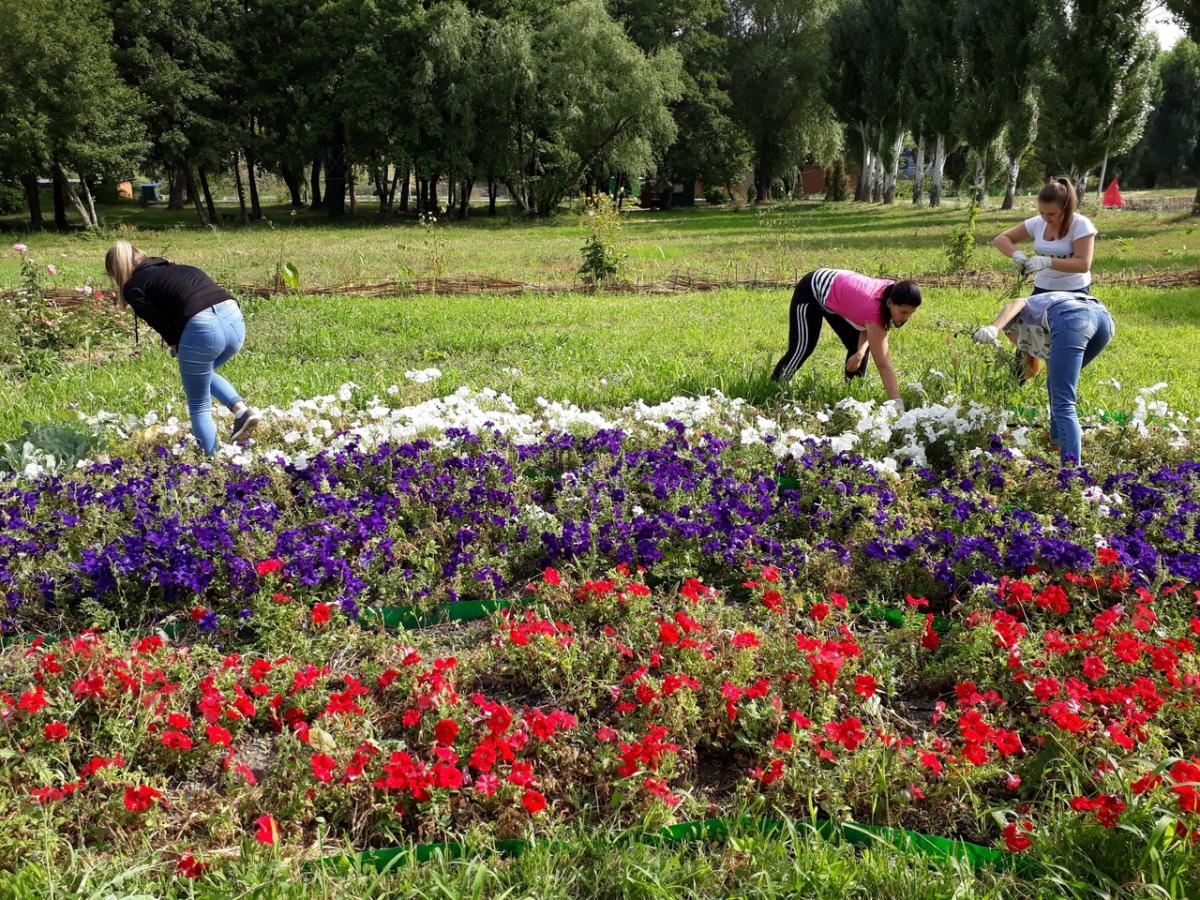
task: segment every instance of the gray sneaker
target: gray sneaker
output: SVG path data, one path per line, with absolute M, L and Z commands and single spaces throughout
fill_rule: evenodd
M 235 417 L 231 441 L 237 443 L 243 443 L 248 440 L 261 421 L 261 417 L 254 408 L 248 407 Z

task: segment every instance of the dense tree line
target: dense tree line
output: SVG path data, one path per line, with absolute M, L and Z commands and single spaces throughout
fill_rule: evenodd
M 856 199 L 894 202 L 902 148 L 911 140 L 919 170 L 930 172 L 930 204 L 939 204 L 947 155 L 963 147 L 976 191 L 1004 178 L 1010 203 L 1023 160 L 1033 147 L 1041 167 L 1082 180 L 1120 154 L 1127 167 L 1156 97 L 1160 106 L 1149 119 L 1156 143 L 1137 158 L 1160 179 L 1198 176 L 1195 44 L 1158 58 L 1147 34 L 1149 0 L 391 0 L 0 0 L 7 41 L 0 63 L 0 179 L 25 191 L 33 226 L 42 225 L 38 178 L 53 178 L 55 221 L 65 225 L 67 206 L 95 225 L 95 184 L 150 171 L 169 184 L 171 205 L 193 204 L 202 224 L 217 216 L 209 180 L 233 172 L 244 219 L 261 217 L 257 178 L 268 171 L 286 182 L 291 202 L 339 216 L 355 203 L 355 181 L 369 180 L 383 219 L 399 211 L 430 212 L 442 202 L 464 217 L 473 188 L 487 188 L 492 212 L 501 187 L 518 210 L 544 216 L 577 191 L 652 174 L 659 180 L 725 185 L 751 171 L 757 200 L 791 186 L 801 163 L 846 161 L 862 173 Z M 1170 6 L 1196 37 L 1194 0 L 1172 0 Z M 913 202 L 926 201 L 920 178 Z

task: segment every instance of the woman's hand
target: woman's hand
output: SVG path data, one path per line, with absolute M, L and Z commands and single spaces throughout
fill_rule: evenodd
M 1035 273 L 1051 267 L 1052 258 L 1045 256 L 1035 256 L 1025 260 L 1025 270 L 1031 273 Z
M 999 331 L 997 327 L 993 325 L 985 325 L 976 330 L 973 335 L 973 339 L 976 343 L 998 345 L 998 335 Z

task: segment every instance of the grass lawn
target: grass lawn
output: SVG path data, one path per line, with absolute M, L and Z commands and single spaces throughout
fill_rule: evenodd
M 444 373 L 437 390 L 446 393 L 461 385 L 507 391 L 524 407 L 538 397 L 568 399 L 586 408 L 620 406 L 641 398 L 651 402 L 680 394 L 702 394 L 713 388 L 760 403 L 775 394 L 768 375 L 786 346 L 787 291 L 731 290 L 683 295 L 553 295 L 388 298 L 278 297 L 248 301 L 248 344 L 224 372 L 252 403 L 286 405 L 297 399 L 329 393 L 348 380 L 381 394 L 391 384 L 404 384 L 404 370 L 436 367 Z M 1081 391 L 1082 409 L 1129 410 L 1138 389 L 1166 380 L 1170 387 L 1159 396 L 1182 410 L 1200 411 L 1200 360 L 1185 349 L 1200 323 L 1200 290 L 1122 289 L 1104 295 L 1117 321 L 1117 339 L 1084 374 Z M 182 409 L 182 393 L 174 361 L 143 329 L 140 353 L 124 337 L 105 363 L 73 365 L 54 375 L 35 377 L 0 401 L 0 435 L 17 434 L 21 422 L 71 418 L 78 412 L 159 410 L 172 400 Z M 989 320 L 1000 300 L 988 292 L 930 289 L 919 316 L 892 337 L 892 353 L 903 385 L 928 381 L 931 367 L 961 380 L 969 358 L 988 352 L 971 343 L 965 328 Z M 843 350 L 833 334 L 826 334 L 789 392 L 829 401 L 844 389 L 839 373 Z M 1044 376 L 1021 391 L 1031 406 L 1045 402 Z M 884 397 L 876 376 L 854 389 L 861 396 Z
M 58 284 L 103 280 L 103 253 L 112 238 L 125 235 L 146 251 L 193 263 L 229 284 L 270 284 L 279 260 L 297 265 L 303 283 L 311 286 L 467 274 L 563 285 L 575 284 L 587 219 L 570 213 L 542 222 L 478 214 L 466 222 L 443 221 L 428 229 L 410 218 L 379 226 L 368 211 L 335 225 L 322 215 L 269 207 L 267 222 L 245 227 L 226 225 L 210 233 L 197 228 L 193 210 L 175 213 L 129 204 L 103 210 L 103 234 L 22 234 L 17 221 L 9 219 L 12 239 L 26 242 L 34 256 L 59 267 Z M 961 200 L 951 199 L 940 209 L 800 202 L 762 209 L 730 207 L 664 211 L 631 210 L 624 218 L 622 241 L 628 254 L 627 276 L 632 280 L 656 280 L 676 274 L 706 275 L 721 279 L 752 278 L 788 279 L 822 265 L 869 272 L 918 276 L 946 270 L 944 245 L 952 229 L 967 218 Z M 1100 230 L 1094 268 L 1099 286 L 1105 273 L 1200 267 L 1200 221 L 1177 213 L 1088 210 Z M 994 235 L 1034 213 L 1033 198 L 1023 197 L 1018 210 L 1001 212 L 994 202 L 979 215 L 977 266 L 1006 271 L 1007 261 L 986 245 Z M 15 255 L 0 254 L 0 286 L 15 284 L 20 274 Z
M 1097 429 L 1096 482 L 1039 461 L 1045 437 L 1030 438 L 1028 459 L 980 428 L 945 467 L 910 466 L 889 481 L 847 454 L 810 448 L 786 460 L 798 488 L 777 491 L 774 433 L 744 441 L 755 418 L 625 438 L 555 434 L 537 449 L 493 436 L 333 449 L 291 469 L 262 460 L 207 468 L 151 430 L 109 448 L 120 461 L 71 475 L 82 487 L 0 478 L 0 564 L 11 621 L 113 630 L 36 648 L 0 641 L 0 896 L 503 897 L 927 897 L 1196 896 L 1200 799 L 1191 783 L 1200 678 L 1192 593 L 1200 552 L 1191 451 L 1127 428 Z M 308 407 L 294 433 L 269 423 L 256 436 L 298 452 L 348 405 L 373 415 L 372 392 L 395 408 L 467 387 L 504 390 L 526 411 L 541 397 L 603 410 L 718 389 L 781 415 L 852 396 L 884 399 L 876 374 L 847 388 L 841 377 L 842 345 L 830 333 L 783 395 L 768 376 L 785 347 L 789 290 L 732 289 L 666 296 L 632 293 L 364 297 L 304 294 L 245 297 L 248 343 L 223 372 L 253 404 L 284 406 L 356 383 L 363 390 Z M 12 233 L 55 286 L 103 285 L 103 252 L 114 236 L 201 267 L 230 284 L 268 284 L 279 261 L 293 262 L 306 286 L 474 273 L 565 286 L 575 278 L 585 221 L 568 214 L 549 222 L 339 223 L 272 207 L 273 224 L 200 231 L 192 214 L 110 206 L 103 234 Z M 945 270 L 944 242 L 967 213 L 953 203 L 940 210 L 798 203 L 767 209 L 630 212 L 622 233 L 631 277 L 790 278 L 820 264 L 916 276 Z M 1114 313 L 1118 336 L 1081 379 L 1081 413 L 1132 410 L 1138 389 L 1167 381 L 1155 399 L 1200 416 L 1200 290 L 1104 286 L 1105 276 L 1200 267 L 1199 220 L 1161 213 L 1100 213 L 1096 292 Z M 54 365 L 10 379 L 0 400 L 0 441 L 35 423 L 106 411 L 186 413 L 175 363 L 145 328 L 136 347 L 126 316 Z M 946 392 L 993 406 L 1045 407 L 1045 379 L 1017 388 L 992 353 L 968 337 L 1007 297 L 1000 291 L 930 287 L 918 316 L 889 339 L 905 398 L 938 401 Z M 802 826 L 773 835 L 734 828 L 727 841 L 650 845 L 627 840 L 670 821 L 746 814 L 894 824 L 1024 853 L 1037 869 L 990 868 L 817 837 Z M 448 585 L 535 603 L 524 615 L 406 631 L 363 630 L 349 620 L 381 598 L 440 598 Z M 312 860 L 349 849 L 460 837 L 481 847 L 512 834 L 537 838 L 526 854 L 403 862 L 390 873 L 342 873 Z M 432 803 L 397 782 L 401 749 L 441 766 L 455 746 L 472 784 L 439 783 Z M 523 718 L 494 800 L 475 757 L 499 715 L 493 697 Z M 626 545 L 659 582 L 610 596 Z M 1028 210 L 980 215 L 980 267 L 1006 264 L 985 242 Z M 182 629 L 157 647 L 152 629 L 116 631 L 149 611 Z M 18 254 L 0 251 L 0 291 L 20 286 Z M 706 566 L 722 593 L 685 592 Z M 406 369 L 440 369 L 436 384 L 412 384 Z M 516 766 L 536 766 L 542 804 Z M 542 736 L 548 710 L 572 715 Z M 900 614 L 898 629 L 874 614 L 880 605 Z M 1022 602 L 1010 577 L 1032 582 Z
M 226 373 L 255 404 L 278 404 L 331 391 L 346 380 L 379 391 L 402 380 L 404 369 L 436 366 L 445 374 L 439 388 L 467 385 L 508 390 L 522 404 L 540 396 L 602 407 L 717 389 L 761 402 L 772 394 L 768 374 L 786 344 L 787 290 L 730 290 L 674 296 L 603 294 L 376 298 L 283 296 L 247 301 L 249 336 L 246 348 Z M 571 214 L 544 223 L 482 218 L 425 229 L 410 220 L 380 227 L 366 220 L 333 226 L 322 218 L 270 210 L 275 224 L 200 231 L 188 214 L 128 205 L 108 209 L 104 234 L 25 235 L 31 257 L 58 268 L 48 285 L 104 284 L 102 252 L 117 233 L 129 236 L 148 251 L 199 264 L 227 283 L 270 283 L 277 260 L 293 261 L 306 285 L 432 275 L 484 274 L 549 283 L 571 283 L 586 228 Z M 790 278 L 820 264 L 876 272 L 927 274 L 945 269 L 944 241 L 966 213 L 951 202 L 939 210 L 798 203 L 765 210 L 722 208 L 628 213 L 623 233 L 631 276 L 651 280 L 677 272 L 706 273 L 720 277 Z M 1160 213 L 1100 212 L 1096 291 L 1117 317 L 1118 337 L 1084 377 L 1083 409 L 1130 409 L 1136 390 L 1166 380 L 1165 400 L 1182 409 L 1200 410 L 1200 363 L 1185 347 L 1200 321 L 1200 289 L 1103 288 L 1105 272 L 1130 273 L 1200 267 L 1200 221 Z M 182 399 L 173 362 L 144 330 L 139 353 L 126 334 L 96 333 L 98 362 L 31 379 L 0 401 L 0 437 L 18 432 L 20 422 L 73 417 L 75 410 L 134 410 Z M 926 305 L 911 325 L 893 337 L 893 354 L 903 382 L 924 381 L 930 367 L 946 371 L 977 352 L 965 331 L 990 318 L 1004 297 L 998 292 L 928 288 Z M 837 375 L 840 345 L 827 334 L 793 392 L 843 390 Z M 980 217 L 980 243 L 1024 214 L 989 209 Z M 15 287 L 21 280 L 16 253 L 0 254 L 0 287 Z M 1007 261 L 983 245 L 978 262 L 999 268 Z M 1044 397 L 1041 380 L 1024 391 L 1032 406 Z M 866 397 L 882 394 L 877 379 L 859 389 Z

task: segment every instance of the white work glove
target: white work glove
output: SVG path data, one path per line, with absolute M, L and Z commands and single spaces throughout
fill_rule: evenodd
M 884 402 L 883 407 L 892 409 L 895 413 L 900 414 L 905 411 L 905 404 L 901 398 L 897 398 Z
M 1039 272 L 1050 267 L 1052 258 L 1044 256 L 1035 256 L 1025 260 L 1025 271 L 1031 273 Z
M 978 343 L 998 345 L 998 336 L 999 330 L 993 325 L 985 325 L 976 330 L 972 336 L 974 341 Z
M 1026 274 L 1027 255 L 1021 250 L 1016 250 L 1011 257 L 1016 268 L 1019 274 Z

